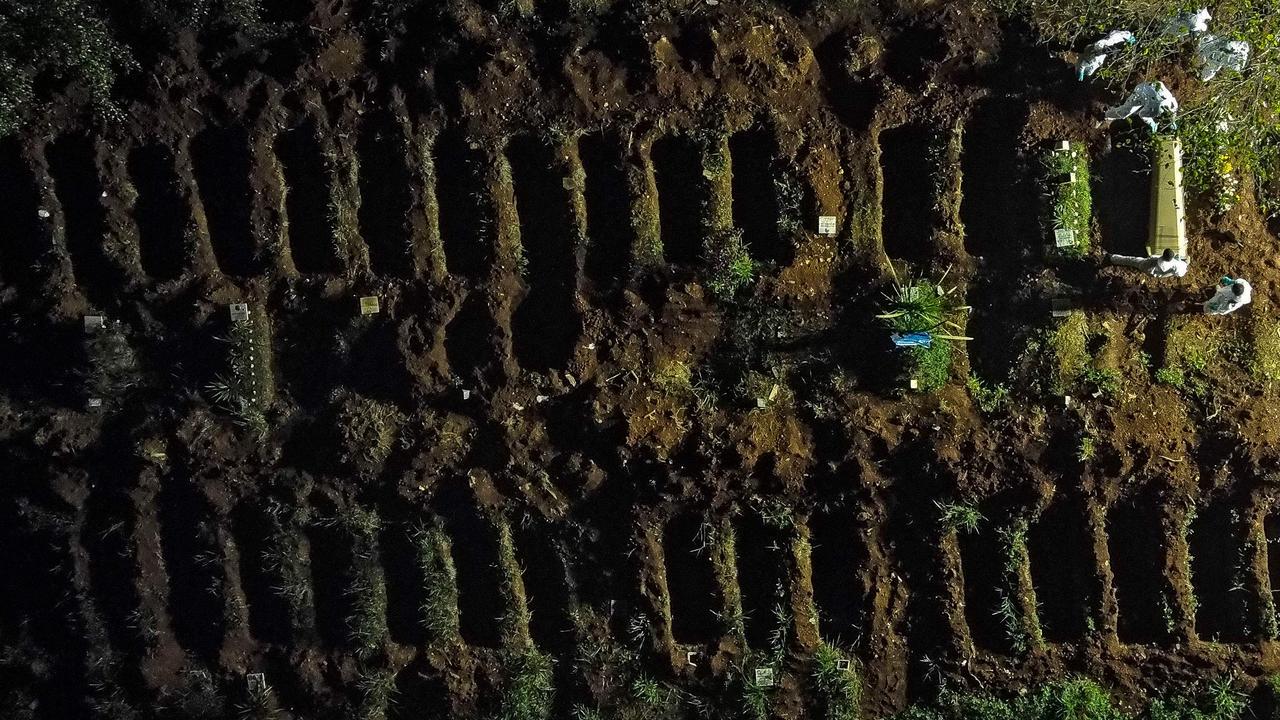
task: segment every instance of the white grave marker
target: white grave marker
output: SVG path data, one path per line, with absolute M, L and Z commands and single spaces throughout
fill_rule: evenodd
M 264 691 L 268 688 L 264 673 L 250 673 L 246 675 L 246 683 L 247 687 L 250 692 L 259 692 Z
M 102 407 L 103 402 L 101 398 L 89 398 L 87 404 L 88 408 L 94 409 Z
M 849 670 L 851 667 L 851 662 L 847 659 L 836 659 L 836 667 L 838 670 L 845 671 Z
M 758 687 L 773 687 L 776 682 L 775 672 L 773 668 L 758 668 L 754 670 L 755 685 Z
M 92 332 L 103 329 L 105 325 L 105 316 L 99 315 L 86 315 L 83 319 L 85 332 Z
M 834 216 L 820 216 L 818 219 L 818 235 L 833 236 L 837 233 L 837 218 Z
M 248 304 L 242 303 L 237 303 L 229 305 L 229 311 L 230 317 L 233 322 L 248 322 L 250 312 Z
M 1061 248 L 1074 246 L 1076 242 L 1075 230 L 1064 228 L 1057 228 L 1054 232 L 1054 238 L 1056 247 Z
M 359 306 L 360 314 L 364 316 L 378 314 L 380 311 L 380 299 L 376 296 L 364 296 L 359 299 Z

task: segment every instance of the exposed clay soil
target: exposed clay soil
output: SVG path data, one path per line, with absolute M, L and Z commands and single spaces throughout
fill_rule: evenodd
M 0 594 L 0 691 L 5 717 L 218 717 L 244 696 L 245 674 L 261 672 L 295 718 L 355 717 L 372 673 L 395 678 L 390 717 L 470 717 L 488 713 L 502 692 L 508 655 L 533 645 L 555 659 L 556 710 L 628 704 L 631 676 L 652 676 L 734 712 L 742 663 L 753 668 L 783 634 L 776 716 L 810 716 L 810 654 L 825 639 L 861 663 L 870 717 L 928 698 L 940 683 L 1012 692 L 1070 672 L 1094 675 L 1129 702 L 1228 670 L 1250 681 L 1280 668 L 1274 634 L 1279 426 L 1274 398 L 1238 367 L 1213 374 L 1215 404 L 1190 400 L 1135 369 L 1114 396 L 1063 399 L 1031 393 L 1020 349 L 1037 328 L 1049 327 L 1048 299 L 1069 286 L 1087 310 L 1103 356 L 1161 355 L 1169 300 L 1198 296 L 1223 273 L 1251 279 L 1255 304 L 1224 321 L 1244 325 L 1270 313 L 1280 254 L 1251 197 L 1221 217 L 1193 207 L 1190 275 L 1163 286 L 1089 261 L 1057 262 L 1045 253 L 1032 162 L 1044 141 L 1082 141 L 1093 159 L 1099 251 L 1139 252 L 1146 229 L 1146 161 L 1093 125 L 1107 94 L 1075 83 L 1065 50 L 1039 47 L 963 3 L 870 3 L 851 13 L 805 3 L 622 2 L 589 16 L 562 2 L 447 2 L 403 16 L 405 36 L 384 44 L 358 32 L 365 7 L 341 0 L 280 9 L 308 38 L 213 62 L 188 35 L 118 125 L 104 127 L 73 114 L 0 144 L 0 429 L 6 588 Z M 968 296 L 972 342 L 939 396 L 904 394 L 893 376 L 890 342 L 872 317 L 893 264 L 899 273 L 943 274 Z M 228 305 L 266 313 L 274 391 L 263 438 L 221 411 L 207 386 L 227 372 Z M 761 269 L 753 289 L 731 303 L 705 288 L 704 238 L 736 225 Z M 86 315 L 104 315 L 136 363 L 100 407 L 88 407 Z M 967 372 L 1014 387 L 1010 411 L 984 417 L 963 388 Z M 1010 591 L 1044 641 L 1014 648 L 993 614 Z M 423 528 L 437 528 L 457 581 L 442 589 L 422 563 Z M 937 502 L 972 501 L 986 518 L 974 534 L 940 524 Z M 385 594 L 381 635 L 366 643 L 352 634 L 365 598 Z M 1025 521 L 1028 556 L 1008 576 L 999 532 Z M 386 411 L 387 447 L 347 430 L 373 403 Z M 425 622 L 423 603 L 443 592 L 458 611 L 456 635 Z M 370 536 L 348 521 L 363 510 L 381 521 Z M 1083 431 L 1098 437 L 1093 459 L 1077 458 Z M 818 215 L 837 217 L 835 238 L 815 234 Z M 381 313 L 359 316 L 357 298 L 378 296 Z

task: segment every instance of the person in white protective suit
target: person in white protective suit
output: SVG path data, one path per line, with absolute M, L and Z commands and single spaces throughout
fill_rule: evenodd
M 1213 18 L 1207 9 L 1203 8 L 1194 13 L 1186 12 L 1178 14 L 1166 23 L 1164 33 L 1168 35 L 1180 36 L 1206 32 L 1208 28 L 1208 21 Z
M 1172 249 L 1166 249 L 1161 255 L 1155 255 L 1148 257 L 1142 257 L 1111 254 L 1107 256 L 1108 263 L 1113 265 L 1134 268 L 1158 278 L 1175 277 L 1182 277 L 1187 273 L 1188 265 L 1186 260 L 1177 256 Z
M 1088 46 L 1080 55 L 1076 66 L 1079 80 L 1083 80 L 1099 70 L 1107 58 L 1106 50 L 1122 43 L 1132 44 L 1136 41 L 1133 33 L 1126 30 L 1118 30 L 1112 32 Z
M 1232 40 L 1206 33 L 1200 38 L 1198 53 L 1201 79 L 1205 81 L 1212 80 L 1220 70 L 1226 69 L 1238 72 L 1243 71 L 1247 64 L 1251 49 L 1249 42 L 1238 40 Z
M 1214 315 L 1224 315 L 1235 311 L 1251 302 L 1251 285 L 1245 280 L 1240 278 L 1222 277 L 1214 296 L 1203 304 L 1204 313 Z
M 1162 81 L 1139 84 L 1124 102 L 1107 110 L 1104 115 L 1106 123 L 1127 118 L 1137 115 L 1154 133 L 1158 131 L 1157 119 L 1166 114 L 1172 117 L 1177 113 L 1179 106 L 1177 101 Z

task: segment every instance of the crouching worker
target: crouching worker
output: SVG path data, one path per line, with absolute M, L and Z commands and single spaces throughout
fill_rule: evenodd
M 1106 258 L 1109 264 L 1137 269 L 1158 278 L 1171 277 L 1182 277 L 1187 273 L 1188 265 L 1186 260 L 1175 255 L 1172 249 L 1165 249 L 1163 254 L 1145 258 L 1141 257 L 1110 254 Z
M 1251 302 L 1251 286 L 1246 280 L 1238 278 L 1223 277 L 1220 282 L 1213 297 L 1204 303 L 1204 313 L 1214 315 L 1224 315 L 1235 311 Z

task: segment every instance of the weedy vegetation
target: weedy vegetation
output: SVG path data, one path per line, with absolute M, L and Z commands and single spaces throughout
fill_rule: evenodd
M 339 454 L 341 462 L 364 473 L 372 474 L 380 471 L 395 445 L 399 430 L 407 418 L 391 404 L 374 400 L 356 394 L 344 394 L 339 403 L 336 425 L 339 435 Z
M 105 403 L 117 402 L 132 388 L 140 383 L 140 368 L 137 357 L 126 336 L 123 324 L 118 321 L 107 321 L 103 327 L 88 334 L 85 343 L 87 366 L 82 372 L 85 392 L 88 398 L 100 399 Z
M 491 716 L 493 720 L 546 720 L 551 717 L 553 696 L 553 667 L 550 657 L 530 647 L 509 656 L 506 680 L 497 711 Z
M 263 312 L 250 306 L 248 318 L 231 320 L 229 336 L 222 340 L 226 347 L 225 364 L 228 371 L 216 377 L 206 388 L 212 400 L 235 419 L 238 424 L 250 430 L 259 438 L 264 437 L 268 430 L 266 411 L 275 399 L 275 381 L 273 372 L 269 322 Z
M 941 525 L 946 528 L 968 533 L 976 532 L 984 518 L 975 505 L 963 503 L 944 503 L 940 501 L 933 501 L 939 513 L 938 519 Z
M 756 270 L 756 264 L 749 255 L 740 229 L 730 228 L 713 234 L 706 239 L 705 259 L 707 288 L 718 298 L 724 300 L 731 299 L 752 283 Z
M 930 345 L 901 348 L 900 355 L 903 359 L 902 375 L 916 379 L 920 392 L 937 392 L 949 381 L 952 361 L 952 342 L 967 341 L 968 337 L 947 333 L 963 329 L 958 322 L 969 309 L 956 300 L 955 288 L 946 288 L 940 284 L 945 278 L 945 273 L 939 283 L 922 280 L 903 283 L 895 281 L 890 292 L 886 294 L 881 313 L 876 316 L 895 334 L 929 333 L 931 337 Z
M 860 707 L 862 696 L 862 684 L 855 664 L 844 655 L 841 651 L 824 642 L 814 651 L 812 676 L 820 713 L 821 720 L 858 720 L 860 716 Z
M 414 557 L 423 579 L 423 599 L 420 608 L 422 625 L 428 634 L 431 645 L 437 647 L 451 647 L 460 643 L 459 595 L 456 570 L 453 561 L 448 536 L 438 524 L 418 526 L 410 532 L 410 536 L 414 551 Z
M 1057 231 L 1068 231 L 1071 236 L 1069 245 L 1056 246 L 1059 253 L 1068 257 L 1083 257 L 1089 252 L 1092 242 L 1090 233 L 1092 212 L 1092 202 L 1088 156 L 1082 144 L 1070 144 L 1067 149 L 1053 149 L 1043 159 L 1043 179 L 1045 186 L 1047 216 L 1045 222 L 1052 240 Z

